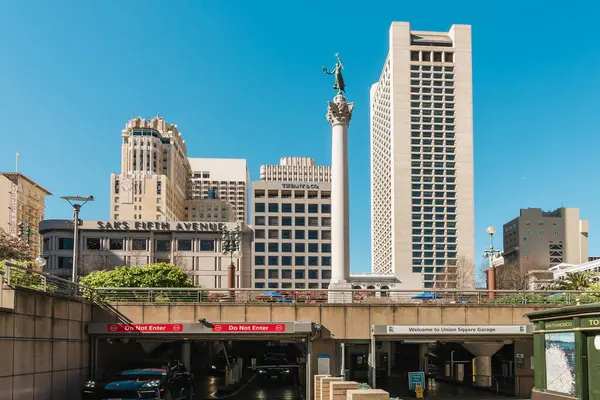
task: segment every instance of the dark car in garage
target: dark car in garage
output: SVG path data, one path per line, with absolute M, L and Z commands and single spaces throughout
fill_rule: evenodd
M 257 374 L 259 379 L 271 381 L 288 382 L 292 380 L 293 378 L 294 367 L 290 364 L 286 355 L 278 353 L 265 354 L 267 355 L 261 360 L 260 364 L 257 368 Z
M 180 361 L 170 362 L 165 368 L 140 368 L 125 370 L 113 378 L 102 381 L 88 381 L 82 392 L 82 400 L 118 400 L 141 399 L 166 400 L 191 400 L 193 396 L 193 376 L 185 368 Z

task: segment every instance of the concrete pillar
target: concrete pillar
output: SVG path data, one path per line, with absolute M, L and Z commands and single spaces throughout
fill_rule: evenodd
M 392 360 L 392 344 L 391 340 L 386 342 L 387 346 L 387 376 L 390 377 L 391 377 L 392 373 L 391 374 Z
M 418 344 L 419 348 L 418 352 L 419 362 L 419 371 L 427 372 L 427 364 L 428 344 L 426 343 L 422 343 Z
M 187 371 L 191 371 L 191 344 L 190 342 L 186 340 L 186 341 L 182 342 L 181 349 L 181 360 L 185 367 Z
M 462 346 L 475 356 L 473 376 L 474 374 L 474 381 L 476 386 L 484 387 L 488 387 L 492 386 L 492 370 L 491 357 L 504 346 L 504 343 L 492 342 L 473 343 L 463 343 Z
M 349 263 L 349 187 L 348 180 L 348 128 L 352 115 L 354 103 L 347 103 L 345 96 L 340 93 L 334 97 L 333 102 L 329 102 L 326 116 L 332 127 L 332 211 L 332 223 L 331 227 L 332 235 L 332 276 L 329 289 L 352 289 L 348 281 L 350 272 Z M 329 301 L 338 303 L 351 302 L 351 292 L 339 292 L 329 294 Z

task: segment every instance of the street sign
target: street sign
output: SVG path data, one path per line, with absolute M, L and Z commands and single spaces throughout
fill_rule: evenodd
M 212 328 L 212 332 L 226 333 L 230 333 L 234 332 L 237 333 L 251 333 L 274 332 L 285 333 L 286 327 L 284 323 L 278 324 L 263 324 L 243 323 L 241 324 L 213 324 Z
M 120 332 L 149 333 L 183 333 L 183 324 L 129 324 L 117 323 L 115 324 L 107 324 L 106 328 L 107 332 L 114 333 Z
M 420 385 L 422 389 L 423 388 L 425 384 L 425 376 L 424 372 L 418 371 L 420 372 L 409 372 L 408 374 L 409 390 L 416 390 L 417 386 Z

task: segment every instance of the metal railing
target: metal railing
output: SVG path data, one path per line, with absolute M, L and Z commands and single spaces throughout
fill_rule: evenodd
M 39 291 L 55 295 L 60 295 L 75 298 L 84 299 L 92 299 L 94 294 L 94 290 L 90 288 L 56 276 L 31 268 L 5 261 L 0 264 L 4 266 L 0 270 L 1 282 L 11 287 L 20 288 L 24 288 Z
M 557 306 L 593 303 L 600 301 L 600 291 L 581 292 L 575 291 L 503 291 L 444 289 L 433 289 L 428 292 L 422 292 L 406 290 L 370 290 L 358 289 L 312 290 L 308 289 L 265 291 L 265 289 L 227 289 L 205 288 L 97 288 L 94 295 L 100 300 L 118 302 L 148 302 L 152 303 L 169 302 L 258 304 L 311 304 L 328 303 L 331 298 L 338 298 L 334 302 L 342 302 L 354 304 L 406 304 L 457 305 L 482 304 L 511 305 L 544 304 Z

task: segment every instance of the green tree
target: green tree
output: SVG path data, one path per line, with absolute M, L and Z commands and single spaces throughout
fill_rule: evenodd
M 93 288 L 183 288 L 194 287 L 188 276 L 182 269 L 171 264 L 160 263 L 143 266 L 129 266 L 117 267 L 112 270 L 105 270 L 95 271 L 85 276 L 80 279 L 80 284 Z
M 566 273 L 564 279 L 558 282 L 555 286 L 556 289 L 561 290 L 578 290 L 578 291 L 591 289 L 596 279 L 597 275 L 594 273 L 587 271 L 581 271 L 579 272 L 570 272 Z
M 31 247 L 23 240 L 9 234 L 0 227 L 0 260 L 29 261 L 33 260 L 33 252 Z

